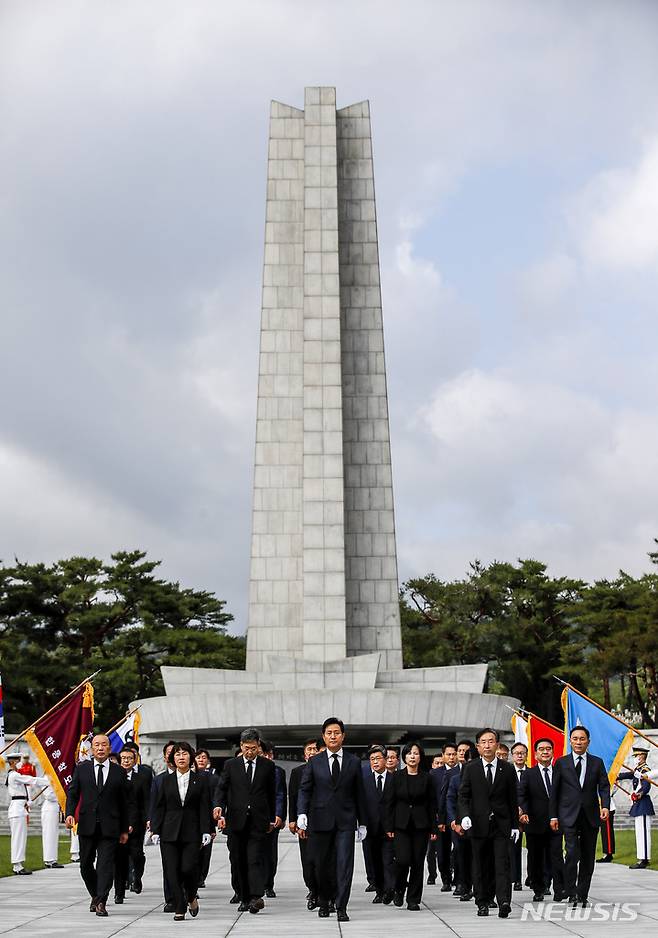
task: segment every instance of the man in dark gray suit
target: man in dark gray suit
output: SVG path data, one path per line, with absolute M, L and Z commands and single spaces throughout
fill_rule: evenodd
M 610 787 L 606 770 L 602 759 L 587 752 L 590 739 L 589 730 L 583 726 L 573 727 L 570 735 L 571 753 L 557 760 L 554 766 L 549 808 L 552 831 L 561 830 L 565 839 L 564 891 L 574 905 L 581 903 L 586 906 L 595 861 L 596 843 L 600 822 L 608 817 L 610 802 Z
M 302 839 L 310 831 L 315 864 L 320 873 L 319 888 L 319 917 L 329 917 L 329 901 L 335 895 L 338 922 L 350 921 L 347 912 L 353 874 L 355 831 L 360 842 L 365 838 L 367 810 L 365 800 L 361 762 L 356 756 L 343 749 L 345 730 L 343 722 L 334 716 L 324 721 L 321 733 L 327 750 L 311 758 L 303 775 L 298 800 L 297 828 Z M 336 857 L 332 870 L 332 855 Z

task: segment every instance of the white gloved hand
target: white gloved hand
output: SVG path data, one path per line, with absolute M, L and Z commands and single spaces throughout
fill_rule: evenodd
M 469 831 L 472 827 L 472 822 L 470 816 L 465 816 L 461 822 L 461 826 L 464 831 Z
M 151 834 L 151 841 L 154 845 L 158 845 L 160 841 L 160 835 L 156 834 Z
M 202 842 L 201 840 L 202 847 L 206 847 L 210 844 L 212 839 L 210 834 L 205 832 L 202 836 Z
M 636 769 L 633 774 L 634 778 L 639 779 L 643 778 L 643 773 L 639 770 L 641 769 Z
M 297 826 L 299 830 L 306 831 L 307 827 L 308 820 L 306 814 L 299 814 L 297 820 Z
M 515 844 L 518 842 L 520 835 L 520 831 L 517 829 L 512 829 L 511 832 L 511 838 Z
M 364 825 L 359 825 L 356 832 L 356 842 L 361 842 L 365 840 L 367 836 L 367 827 Z

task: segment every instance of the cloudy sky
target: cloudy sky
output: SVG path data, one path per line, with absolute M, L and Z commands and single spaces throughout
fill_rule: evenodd
M 472 559 L 542 558 L 552 572 L 591 579 L 648 569 L 646 554 L 658 533 L 658 345 L 656 337 L 658 274 L 658 5 L 650 0 L 433 2 L 150 0 L 0 0 L 0 397 L 0 559 L 51 560 L 77 553 L 107 557 L 114 549 L 138 547 L 163 560 L 164 575 L 226 597 L 238 633 L 245 628 L 269 99 L 302 106 L 304 85 L 336 85 L 339 107 L 368 97 L 372 108 L 399 555 L 401 579 L 431 571 L 444 578 L 461 577 Z

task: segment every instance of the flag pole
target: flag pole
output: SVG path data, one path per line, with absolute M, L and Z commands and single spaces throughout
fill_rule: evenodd
M 126 720 L 135 713 L 141 708 L 141 704 L 130 711 L 122 718 L 109 729 L 104 735 L 109 736 L 109 734 L 119 727 Z
M 14 746 L 17 741 L 22 738 L 31 730 L 35 727 L 37 723 L 49 716 L 82 687 L 100 673 L 101 669 L 98 670 L 83 680 L 52 707 L 15 736 L 11 744 L 5 746 L 0 752 L 0 756 Z
M 644 733 L 611 712 L 568 683 L 559 678 L 553 674 L 554 679 L 564 686 L 572 690 L 601 710 L 625 726 L 637 735 L 644 739 L 657 749 L 658 745 L 651 737 L 645 735 Z

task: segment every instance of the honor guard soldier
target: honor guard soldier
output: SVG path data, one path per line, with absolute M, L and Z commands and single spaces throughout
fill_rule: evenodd
M 38 804 L 41 810 L 42 848 L 44 867 L 50 869 L 58 869 L 65 868 L 58 861 L 59 826 L 60 816 L 60 809 L 57 797 L 50 780 L 46 778 L 43 782 L 43 786 L 34 789 L 31 793 L 31 804 Z
M 635 827 L 637 862 L 628 868 L 632 869 L 644 869 L 649 866 L 651 855 L 651 818 L 656 813 L 651 798 L 651 784 L 650 780 L 656 773 L 651 771 L 647 762 L 648 746 L 643 743 L 636 743 L 633 748 L 633 752 L 636 762 L 636 768 L 634 772 L 623 772 L 618 775 L 618 780 L 633 779 L 632 804 L 629 813 L 634 819 Z
M 19 774 L 18 767 L 22 755 L 18 752 L 11 752 L 7 757 L 9 768 L 6 783 L 10 800 L 8 808 L 8 815 L 11 837 L 11 861 L 14 875 L 31 875 L 31 870 L 25 869 L 24 864 L 26 853 L 28 817 L 28 802 L 30 789 L 38 790 L 45 783 L 45 778 Z

